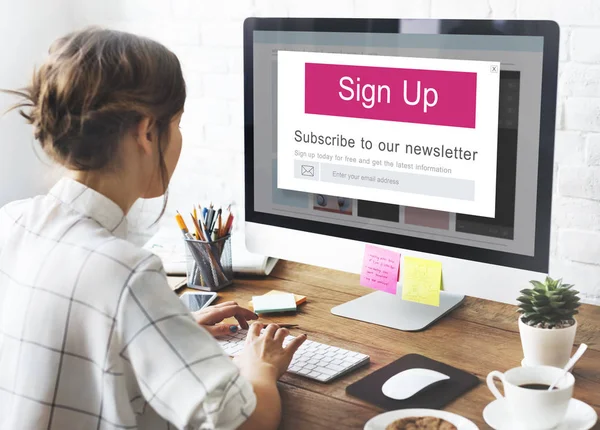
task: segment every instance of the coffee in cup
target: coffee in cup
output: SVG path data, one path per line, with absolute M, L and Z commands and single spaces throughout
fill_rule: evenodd
M 531 430 L 549 430 L 560 424 L 566 415 L 569 403 L 573 393 L 574 379 L 573 375 L 569 373 L 562 377 L 553 390 L 549 391 L 550 386 L 562 373 L 563 369 L 546 366 L 516 367 L 504 373 L 493 371 L 487 376 L 487 386 L 496 398 L 504 402 L 506 410 L 515 425 L 515 429 L 521 428 Z M 502 383 L 504 390 L 504 398 L 495 384 L 494 378 L 498 378 Z

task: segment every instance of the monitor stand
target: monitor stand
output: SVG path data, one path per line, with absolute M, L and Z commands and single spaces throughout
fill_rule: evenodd
M 400 290 L 396 296 L 379 290 L 335 307 L 331 309 L 331 313 L 335 315 L 388 327 L 404 331 L 419 331 L 425 329 L 460 305 L 466 296 L 440 291 L 440 306 L 438 307 L 402 300 Z

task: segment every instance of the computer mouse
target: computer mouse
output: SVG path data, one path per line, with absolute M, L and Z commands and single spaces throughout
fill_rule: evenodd
M 383 394 L 388 397 L 397 400 L 404 400 L 413 396 L 426 388 L 443 381 L 450 379 L 450 377 L 440 372 L 428 369 L 420 368 L 412 368 L 400 372 L 390 378 L 383 384 L 382 389 Z

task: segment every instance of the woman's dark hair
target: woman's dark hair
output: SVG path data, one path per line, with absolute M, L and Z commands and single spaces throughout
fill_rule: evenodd
M 167 173 L 163 153 L 168 141 L 169 125 L 173 118 L 183 110 L 186 96 L 185 83 L 179 61 L 175 54 L 159 43 L 149 39 L 128 33 L 92 27 L 68 34 L 54 42 L 50 48 L 48 58 L 34 74 L 29 86 L 19 91 L 4 91 L 22 98 L 12 109 L 19 109 L 20 113 L 34 128 L 34 134 L 44 151 L 59 163 L 72 170 L 86 171 L 103 169 L 114 165 L 119 144 L 124 134 L 146 117 L 150 118 L 158 133 L 159 169 L 164 188 L 165 198 L 160 217 L 164 212 L 167 199 Z

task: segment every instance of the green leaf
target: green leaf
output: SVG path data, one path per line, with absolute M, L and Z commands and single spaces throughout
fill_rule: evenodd
M 520 291 L 521 294 L 527 296 L 531 296 L 533 294 L 533 290 L 531 289 L 524 289 Z
M 555 309 L 560 309 L 567 303 L 565 302 L 559 302 L 551 301 L 550 306 Z
M 552 310 L 552 307 L 548 305 L 546 306 L 542 306 L 540 307 L 534 306 L 534 310 L 539 313 L 542 314 L 546 313 Z
M 533 286 L 534 284 L 535 289 L 540 289 L 544 291 L 546 291 L 546 286 L 540 282 L 535 280 L 530 281 L 530 282 Z
M 543 319 L 539 317 L 531 317 L 528 322 L 529 325 L 535 325 L 541 323 L 539 322 L 543 322 Z
M 549 304 L 550 303 L 550 299 L 548 297 L 544 296 L 537 296 L 532 300 L 532 304 L 536 305 L 537 306 L 544 306 Z
M 532 302 L 532 298 L 525 296 L 521 296 L 517 298 L 517 302 L 518 301 L 525 304 L 531 304 Z

